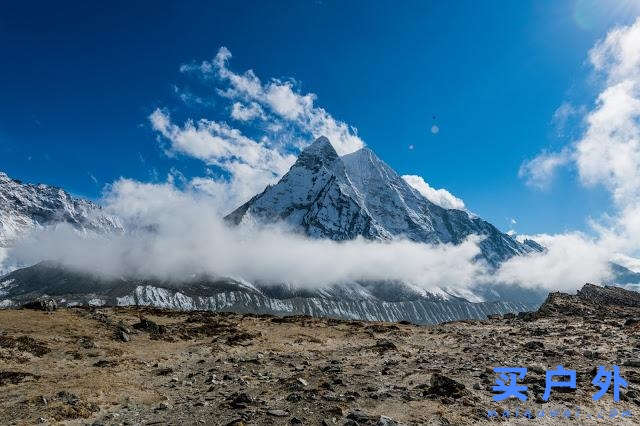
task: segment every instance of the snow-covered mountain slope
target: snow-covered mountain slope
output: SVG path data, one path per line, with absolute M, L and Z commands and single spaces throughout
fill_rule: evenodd
M 23 183 L 8 176 L 0 171 L 0 247 L 7 247 L 30 231 L 45 226 L 53 225 L 59 223 L 68 223 L 81 232 L 92 231 L 103 233 L 121 230 L 122 226 L 117 218 L 103 213 L 98 205 L 84 199 L 73 197 L 65 191 L 59 188 L 42 184 L 35 185 Z
M 8 258 L 8 249 L 18 240 L 26 236 L 32 231 L 49 226 L 56 226 L 62 223 L 70 224 L 76 231 L 83 233 L 89 231 L 99 233 L 122 232 L 123 228 L 118 218 L 104 213 L 100 207 L 90 201 L 72 196 L 60 188 L 42 184 L 26 184 L 11 178 L 4 173 L 0 171 L 0 276 L 22 266 L 14 260 Z
M 473 233 L 485 238 L 480 244 L 483 258 L 494 267 L 513 256 L 544 250 L 532 240 L 521 243 L 502 232 L 489 223 L 465 211 L 453 209 L 445 209 L 431 202 L 409 185 L 393 170 L 381 160 L 367 147 L 340 158 L 327 138 L 321 137 L 302 152 L 296 162 L 289 171 L 276 185 L 270 186 L 227 216 L 227 220 L 236 225 L 255 222 L 264 223 L 284 222 L 293 228 L 312 237 L 345 240 L 360 236 L 370 239 L 387 240 L 397 238 L 406 238 L 413 241 L 429 243 L 460 243 Z
M 432 296 L 424 297 L 414 294 L 408 297 L 393 293 L 388 295 L 375 289 L 371 291 L 354 285 L 351 291 L 345 292 L 345 286 L 315 291 L 255 286 L 232 279 L 205 277 L 194 277 L 184 282 L 170 282 L 148 279 L 106 279 L 84 272 L 75 271 L 49 263 L 41 263 L 30 267 L 21 269 L 0 278 L 0 308 L 15 307 L 39 297 L 53 298 L 62 306 L 88 305 L 93 306 L 126 306 L 130 305 L 151 306 L 182 310 L 201 310 L 288 315 L 302 314 L 350 319 L 393 321 L 405 320 L 420 324 L 428 324 L 465 319 L 482 319 L 491 314 L 535 310 L 540 303 L 501 301 L 472 303 L 460 298 L 445 299 Z

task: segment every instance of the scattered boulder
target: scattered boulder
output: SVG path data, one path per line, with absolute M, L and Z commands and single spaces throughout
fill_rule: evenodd
M 156 371 L 156 375 L 161 376 L 166 376 L 172 373 L 173 373 L 174 370 L 171 368 L 167 367 L 165 368 L 161 368 Z
M 45 311 L 46 312 L 52 312 L 56 310 L 58 306 L 57 307 L 57 302 L 53 299 L 47 299 L 43 298 L 41 299 L 37 299 L 27 303 L 23 305 L 23 308 L 28 309 Z
M 43 343 L 36 340 L 29 336 L 20 336 L 16 338 L 5 335 L 0 335 L 0 348 L 13 349 L 23 352 L 28 352 L 35 356 L 41 357 L 52 350 Z
M 467 394 L 464 384 L 438 373 L 434 373 L 431 377 L 430 382 L 430 386 L 423 394 L 444 397 L 449 397 L 457 399 Z
M 544 345 L 542 342 L 538 341 L 529 341 L 524 344 L 526 349 L 534 351 L 544 349 Z
M 155 335 L 164 335 L 167 331 L 166 327 L 158 324 L 150 320 L 145 318 L 141 318 L 139 322 L 133 325 L 133 328 L 139 330 L 144 331 L 150 334 Z
M 87 349 L 93 349 L 97 348 L 97 346 L 95 342 L 91 337 L 83 336 L 78 339 L 78 343 L 82 348 Z
M 247 407 L 247 405 L 253 403 L 253 398 L 249 394 L 245 393 L 239 393 L 231 396 L 230 404 L 232 408 L 243 409 Z
M 235 333 L 228 336 L 226 341 L 227 345 L 232 346 L 238 345 L 241 346 L 247 346 L 251 344 L 251 340 L 261 336 L 261 333 L 257 333 L 239 332 L 240 333 Z
M 129 334 L 124 331 L 120 329 L 118 329 L 115 334 L 117 339 L 123 342 L 129 342 L 130 340 Z
M 629 318 L 624 322 L 624 326 L 629 327 L 634 326 L 639 323 L 640 323 L 640 319 L 636 318 Z
M 376 426 L 400 426 L 401 424 L 392 418 L 385 416 L 380 416 L 376 424 Z
M 371 421 L 369 420 L 373 420 L 373 416 L 370 415 L 360 409 L 357 409 L 352 411 L 347 414 L 347 419 L 360 423 L 365 423 Z
M 40 378 L 40 376 L 25 372 L 11 371 L 0 371 L 0 387 L 9 384 L 17 384 L 26 380 L 36 380 Z
M 389 340 L 385 339 L 382 339 L 377 341 L 374 347 L 374 349 L 381 353 L 384 353 L 388 351 L 396 351 L 397 347 L 394 343 Z
M 94 367 L 102 368 L 109 367 L 113 367 L 117 365 L 118 364 L 117 361 L 109 360 L 100 360 L 93 364 Z

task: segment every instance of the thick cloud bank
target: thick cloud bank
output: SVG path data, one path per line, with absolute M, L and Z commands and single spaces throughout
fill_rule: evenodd
M 179 189 L 170 183 L 159 185 L 145 184 L 123 179 L 114 184 L 104 199 L 107 211 L 119 215 L 131 231 L 124 235 L 103 236 L 79 234 L 69 226 L 60 225 L 35 233 L 13 249 L 13 253 L 22 263 L 33 263 L 41 259 L 50 259 L 82 270 L 97 271 L 112 276 L 158 277 L 180 280 L 199 273 L 276 283 L 290 283 L 301 286 L 319 286 L 359 279 L 399 279 L 425 289 L 436 289 L 441 286 L 468 287 L 483 271 L 482 266 L 471 261 L 479 253 L 476 237 L 456 246 L 448 245 L 433 246 L 405 241 L 386 243 L 361 240 L 342 242 L 310 239 L 279 227 L 231 228 L 221 221 L 219 211 L 208 195 L 195 188 Z

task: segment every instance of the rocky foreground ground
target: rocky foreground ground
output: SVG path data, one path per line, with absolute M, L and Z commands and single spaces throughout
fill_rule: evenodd
M 66 308 L 49 312 L 34 309 L 0 310 L 0 424 L 66 423 L 79 424 L 259 424 L 362 425 L 425 424 L 461 424 L 499 422 L 513 424 L 640 423 L 640 293 L 586 285 L 575 297 L 553 292 L 538 312 L 474 321 L 453 322 L 434 326 L 418 326 L 406 323 L 374 323 L 303 317 L 281 317 L 202 312 L 180 312 L 135 308 Z M 496 366 L 528 367 L 524 382 L 529 388 L 527 401 L 509 400 L 496 403 L 492 400 Z M 619 365 L 630 386 L 622 390 L 619 404 L 612 401 L 612 391 L 595 403 L 590 396 L 597 390 L 591 383 L 597 366 Z M 554 389 L 548 402 L 542 401 L 546 370 L 560 365 L 577 371 L 577 390 Z M 487 410 L 495 410 L 501 419 L 487 419 Z M 632 416 L 613 415 L 612 408 Z M 566 409 L 570 410 L 571 418 L 561 418 Z M 529 409 L 534 419 L 522 416 Z

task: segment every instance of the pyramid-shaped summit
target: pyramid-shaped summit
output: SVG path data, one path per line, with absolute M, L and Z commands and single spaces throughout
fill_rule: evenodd
M 235 224 L 257 221 L 263 223 L 285 222 L 295 229 L 313 237 L 340 240 L 352 239 L 360 235 L 370 238 L 377 238 L 376 234 L 371 232 L 371 218 L 367 216 L 356 200 L 356 195 L 347 176 L 344 164 L 327 138 L 321 136 L 312 144 L 303 150 L 295 163 L 276 185 L 269 187 L 227 216 L 227 220 Z
M 302 151 L 295 163 L 276 185 L 270 186 L 227 216 L 227 220 L 236 225 L 255 222 L 262 223 L 284 222 L 295 230 L 312 237 L 336 240 L 349 240 L 361 236 L 368 239 L 388 240 L 398 238 L 427 243 L 460 243 L 473 233 L 486 237 L 480 244 L 483 258 L 490 264 L 495 266 L 513 256 L 541 250 L 535 243 L 523 244 L 496 229 L 493 225 L 462 210 L 445 209 L 431 202 L 410 186 L 392 169 L 376 156 L 374 152 L 366 147 L 347 155 L 340 157 L 326 137 L 320 137 Z

